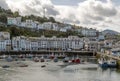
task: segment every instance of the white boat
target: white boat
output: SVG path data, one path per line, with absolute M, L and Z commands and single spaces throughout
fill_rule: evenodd
M 102 58 L 98 60 L 98 62 L 100 66 L 100 67 L 105 68 L 109 67 L 108 66 L 108 64 L 107 60 L 106 60 L 103 58 Z
M 63 61 L 64 63 L 68 63 L 69 61 L 69 57 L 66 56 Z
M 37 57 L 35 57 L 34 60 L 35 62 L 39 62 L 39 58 Z
M 108 60 L 108 67 L 113 68 L 117 67 L 117 63 L 116 60 Z
M 9 55 L 6 59 L 7 62 L 12 62 L 13 60 L 14 59 L 10 56 Z
M 45 62 L 43 55 L 40 60 L 41 62 Z

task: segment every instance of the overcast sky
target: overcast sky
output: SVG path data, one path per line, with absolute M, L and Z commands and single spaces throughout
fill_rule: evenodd
M 19 10 L 20 14 L 23 15 L 28 15 L 32 14 L 36 15 L 43 16 L 43 8 L 47 9 L 46 10 L 46 16 L 51 16 L 55 17 L 56 20 L 68 23 L 76 24 L 82 26 L 88 27 L 92 27 L 100 30 L 109 29 L 115 30 L 119 32 L 120 32 L 120 0 L 0 0 L 0 6 L 1 6 L 6 9 L 9 8 L 13 11 Z

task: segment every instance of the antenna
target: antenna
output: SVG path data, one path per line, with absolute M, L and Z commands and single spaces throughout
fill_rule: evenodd
M 45 14 L 46 10 L 46 9 L 47 8 L 43 7 L 43 15 L 45 19 L 46 13 Z

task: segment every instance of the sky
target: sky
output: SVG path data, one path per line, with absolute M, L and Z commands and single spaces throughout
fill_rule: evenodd
M 59 21 L 72 24 L 77 24 L 77 25 L 86 27 L 91 28 L 95 28 L 99 30 L 111 29 L 116 31 L 120 32 L 120 0 L 0 0 L 0 6 L 1 6 L 6 9 L 10 8 L 13 12 L 15 11 L 19 11 L 21 15 L 28 15 L 35 14 L 33 15 L 43 16 L 44 14 L 44 8 L 46 13 L 45 15 L 48 16 L 46 17 L 52 16 L 58 21 Z

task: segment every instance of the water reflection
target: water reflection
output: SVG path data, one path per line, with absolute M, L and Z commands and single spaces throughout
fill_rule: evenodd
M 22 68 L 18 67 L 13 67 L 6 69 L 0 68 L 0 81 L 120 81 L 120 74 L 119 70 L 113 69 L 104 69 L 104 70 L 100 68 L 95 66 L 95 67 L 92 68 L 89 64 L 89 67 L 86 68 L 86 65 L 73 65 L 65 67 L 64 68 L 57 65 L 57 63 L 41 63 L 27 62 L 28 65 L 29 63 L 29 67 Z M 43 65 L 46 64 L 46 67 L 45 68 L 41 68 L 41 65 Z

